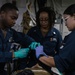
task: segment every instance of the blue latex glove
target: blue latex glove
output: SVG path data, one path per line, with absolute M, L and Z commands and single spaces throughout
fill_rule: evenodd
M 15 59 L 16 58 L 22 58 L 27 57 L 27 56 L 29 52 L 29 48 L 23 48 L 21 49 L 17 50 L 19 51 L 14 52 Z
M 40 43 L 34 42 L 32 42 L 29 46 L 30 49 L 33 50 L 38 46 L 40 46 Z
M 36 54 L 37 59 L 40 55 L 47 56 L 43 51 L 43 46 L 39 46 L 35 48 Z

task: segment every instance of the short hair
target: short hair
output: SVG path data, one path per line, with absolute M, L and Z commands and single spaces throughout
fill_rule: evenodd
M 40 27 L 40 23 L 39 19 L 40 13 L 45 12 L 47 12 L 49 17 L 50 28 L 52 28 L 53 24 L 54 25 L 56 17 L 56 15 L 53 8 L 49 7 L 42 7 L 44 8 L 40 8 L 36 14 L 36 23 L 38 27 Z
M 62 14 L 65 14 L 73 16 L 75 13 L 75 4 L 73 4 L 71 5 L 65 9 L 64 13 Z
M 18 11 L 18 9 L 14 4 L 10 3 L 6 3 L 2 5 L 0 9 L 0 13 L 1 11 L 5 11 L 6 13 L 6 11 L 14 9 Z

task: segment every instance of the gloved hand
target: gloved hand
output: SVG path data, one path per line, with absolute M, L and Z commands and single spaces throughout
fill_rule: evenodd
M 29 48 L 23 48 L 21 49 L 17 50 L 19 51 L 14 52 L 14 57 L 17 58 L 22 58 L 27 57 L 27 56 L 29 52 Z
M 40 55 L 47 56 L 43 51 L 43 46 L 39 46 L 35 48 L 36 53 L 36 57 L 39 58 Z
M 40 46 L 40 43 L 34 42 L 32 42 L 29 46 L 30 49 L 33 50 L 38 46 Z

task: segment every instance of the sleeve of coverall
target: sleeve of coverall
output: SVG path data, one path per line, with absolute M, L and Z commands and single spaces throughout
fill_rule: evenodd
M 14 37 L 15 42 L 17 42 L 23 46 L 21 47 L 27 47 L 33 42 L 34 42 L 36 41 L 29 36 L 25 34 L 18 32 Z
M 12 60 L 12 52 L 1 52 L 0 50 L 0 62 L 8 62 Z

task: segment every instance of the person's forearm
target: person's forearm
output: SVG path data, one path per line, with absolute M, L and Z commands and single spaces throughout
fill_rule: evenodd
M 46 57 L 47 56 L 43 56 L 39 58 L 40 61 L 48 66 L 52 67 L 56 67 L 55 66 L 54 58 L 50 56 Z
M 16 57 L 14 56 L 14 52 L 12 52 L 12 58 Z

